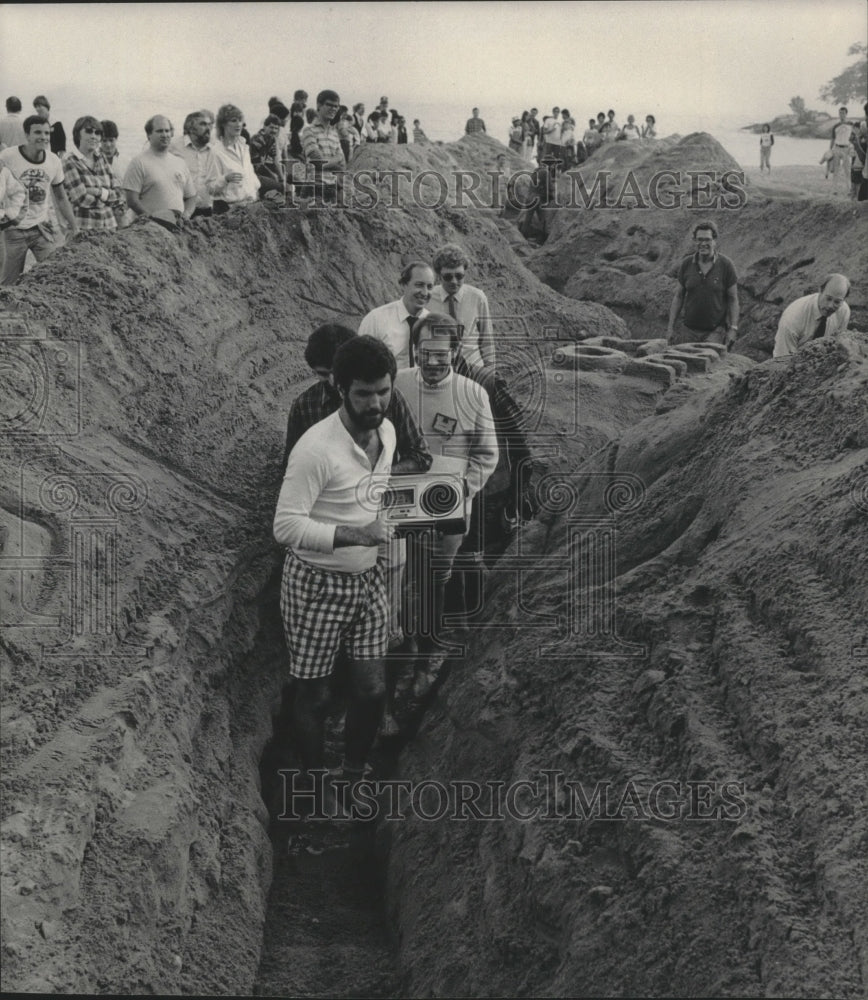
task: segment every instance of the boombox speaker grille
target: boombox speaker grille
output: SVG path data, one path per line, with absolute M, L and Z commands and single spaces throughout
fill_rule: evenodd
M 460 492 L 456 487 L 450 484 L 441 482 L 433 484 L 425 488 L 420 497 L 419 502 L 422 511 L 427 515 L 433 517 L 444 516 L 458 509 L 462 499 Z

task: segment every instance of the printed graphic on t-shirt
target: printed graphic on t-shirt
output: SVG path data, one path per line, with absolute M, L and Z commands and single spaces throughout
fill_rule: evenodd
M 26 170 L 20 175 L 19 180 L 27 190 L 30 205 L 41 205 L 46 200 L 49 177 L 47 173 L 42 168 L 33 167 Z

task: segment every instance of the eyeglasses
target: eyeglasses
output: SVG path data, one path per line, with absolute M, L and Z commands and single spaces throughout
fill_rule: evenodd
M 448 281 L 462 281 L 465 276 L 465 272 L 441 272 L 441 279 Z
M 86 126 L 81 130 L 85 133 L 95 135 L 101 137 L 103 136 L 103 130 L 92 127 Z

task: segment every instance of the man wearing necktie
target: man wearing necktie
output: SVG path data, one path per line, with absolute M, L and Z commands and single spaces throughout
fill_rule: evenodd
M 512 531 L 520 521 L 529 519 L 536 513 L 530 481 L 531 467 L 531 453 L 523 428 L 524 417 L 522 409 L 512 396 L 504 379 L 497 371 L 495 343 L 487 297 L 481 289 L 465 283 L 465 277 L 470 265 L 469 257 L 458 245 L 448 244 L 435 251 L 433 266 L 440 283 L 431 290 L 431 301 L 435 308 L 447 313 L 458 322 L 461 332 L 460 351 L 455 363 L 455 371 L 478 382 L 488 392 L 492 410 L 510 472 L 509 499 L 503 514 L 504 528 Z
M 834 336 L 847 330 L 850 314 L 850 308 L 846 301 L 850 288 L 850 281 L 845 275 L 832 273 L 826 276 L 821 284 L 819 292 L 799 298 L 790 304 L 781 315 L 775 340 L 773 357 L 782 357 L 794 354 L 803 346 L 811 340 Z
M 363 318 L 359 327 L 359 334 L 372 336 L 383 341 L 389 346 L 396 358 L 398 370 L 415 366 L 415 357 L 411 357 L 410 331 L 415 321 L 429 313 L 425 307 L 429 301 L 434 284 L 434 272 L 426 262 L 417 260 L 410 263 L 403 269 L 399 279 L 399 286 L 402 292 L 401 298 L 372 310 Z

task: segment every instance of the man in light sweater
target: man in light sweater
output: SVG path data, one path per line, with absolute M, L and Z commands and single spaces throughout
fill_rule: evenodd
M 467 480 L 466 517 L 469 524 L 473 499 L 494 472 L 498 462 L 497 438 L 487 392 L 474 381 L 454 372 L 453 367 L 460 343 L 460 328 L 453 318 L 444 314 L 429 313 L 414 324 L 411 337 L 419 365 L 399 372 L 395 382 L 416 417 L 433 458 L 430 473 L 464 474 Z M 420 697 L 430 686 L 445 656 L 437 641 L 444 604 L 446 586 L 451 576 L 453 563 L 464 538 L 464 533 L 452 534 L 434 531 L 412 538 L 412 543 L 443 562 L 419 579 L 407 581 L 416 599 L 417 616 L 414 625 L 417 635 L 422 627 L 418 613 L 424 608 L 431 612 L 431 629 L 419 636 L 419 649 L 427 658 L 417 665 L 414 693 Z
M 395 429 L 385 415 L 391 397 L 396 368 L 394 356 L 384 344 L 369 337 L 353 337 L 336 350 L 332 374 L 342 400 L 340 409 L 306 431 L 291 450 L 274 518 L 274 538 L 287 547 L 281 590 L 281 608 L 290 660 L 289 674 L 297 680 L 292 719 L 304 766 L 309 772 L 324 767 L 324 729 L 329 697 L 328 680 L 342 642 L 349 656 L 350 693 L 346 717 L 343 777 L 351 781 L 360 780 L 381 719 L 385 686 L 384 659 L 387 650 L 389 610 L 381 566 L 377 559 L 379 545 L 392 539 L 393 528 L 378 517 L 380 493 L 376 485 L 389 475 L 395 449 Z M 320 788 L 320 809 L 332 817 L 341 812 L 331 785 Z

